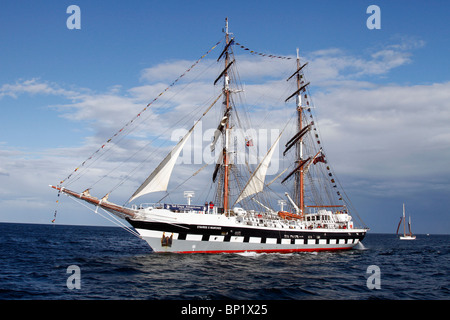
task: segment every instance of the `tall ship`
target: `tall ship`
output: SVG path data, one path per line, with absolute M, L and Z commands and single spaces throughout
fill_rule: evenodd
M 71 191 L 70 184 L 76 175 L 122 132 L 122 128 L 65 179 L 51 188 L 58 190 L 58 196 L 66 195 L 96 212 L 102 211 L 109 214 L 112 221 L 119 221 L 124 227 L 147 242 L 154 252 L 195 253 L 274 252 L 283 253 L 331 250 L 349 250 L 363 240 L 368 229 L 361 220 L 357 225 L 355 215 L 360 220 L 358 215 L 336 177 L 321 142 L 309 88 L 310 84 L 305 77 L 306 62 L 301 61 L 297 48 L 297 56 L 284 57 L 261 53 L 247 48 L 229 30 L 226 18 L 223 39 L 206 54 L 216 47 L 221 50 L 215 62 L 220 68 L 211 84 L 211 93 L 219 91 L 213 102 L 200 111 L 194 124 L 162 160 L 155 163 L 151 161 L 146 162 L 148 177 L 143 177 L 140 185 L 123 206 L 110 201 L 111 191 L 101 199 L 91 195 L 92 189 L 88 188 L 81 192 Z M 283 59 L 293 67 L 283 82 L 288 90 L 280 105 L 286 109 L 286 116 L 265 152 L 252 164 L 248 151 L 255 147 L 257 134 L 250 135 L 247 121 L 251 106 L 243 96 L 246 91 L 240 80 L 237 50 L 259 59 Z M 212 109 L 216 112 L 214 130 L 208 148 L 217 155 L 212 163 L 207 163 L 187 178 L 183 184 L 184 190 L 205 190 L 199 204 L 191 204 L 192 198 L 196 199 L 196 191 L 183 191 L 169 183 L 181 152 L 197 126 Z M 187 203 L 170 203 L 156 200 L 148 204 L 139 204 L 135 200 L 145 195 L 150 196 L 163 192 L 167 195 L 183 194 Z M 209 178 L 193 183 L 190 179 L 206 167 L 210 169 Z M 276 160 L 279 170 L 268 179 L 269 167 Z M 174 85 L 185 73 L 164 90 L 154 101 Z M 195 67 L 205 54 L 186 71 Z M 150 102 L 138 116 L 143 112 L 152 107 Z M 134 176 L 139 175 L 138 170 L 133 170 Z M 237 147 L 243 140 L 244 147 Z M 271 118 L 270 111 L 266 117 Z

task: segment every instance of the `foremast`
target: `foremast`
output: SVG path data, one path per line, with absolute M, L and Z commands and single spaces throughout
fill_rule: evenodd
M 228 117 L 225 127 L 224 134 L 224 140 L 225 142 L 223 150 L 223 164 L 224 168 L 223 183 L 223 209 L 226 214 L 229 208 L 229 159 L 228 155 L 229 131 L 230 126 Z M 225 20 L 225 41 L 226 39 L 225 48 L 225 58 L 224 81 L 223 89 L 224 99 L 224 104 L 226 108 L 225 112 L 226 116 L 230 114 L 230 97 L 229 78 L 228 74 L 229 62 L 229 53 L 230 43 L 228 27 L 228 17 Z
M 299 170 L 295 173 L 294 192 L 298 206 L 300 210 L 300 215 L 303 220 L 304 212 L 304 173 L 303 166 L 301 166 Z M 301 75 L 298 71 L 296 76 L 297 88 L 298 92 L 296 97 L 297 117 L 297 122 L 298 132 L 302 131 L 303 127 L 301 95 L 300 89 L 301 87 Z M 297 167 L 303 160 L 303 138 L 300 138 L 296 144 L 296 157 L 295 161 Z M 297 47 L 297 70 L 301 68 L 300 64 L 299 50 Z

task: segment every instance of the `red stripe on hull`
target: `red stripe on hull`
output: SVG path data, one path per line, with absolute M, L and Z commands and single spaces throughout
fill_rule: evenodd
M 295 249 L 279 249 L 245 250 L 217 250 L 195 251 L 175 251 L 171 252 L 165 251 L 157 251 L 157 253 L 173 253 L 181 254 L 204 253 L 210 254 L 225 253 L 241 253 L 245 252 L 266 253 L 284 253 L 307 252 L 328 251 L 349 250 L 353 247 L 343 247 L 341 248 L 317 248 Z

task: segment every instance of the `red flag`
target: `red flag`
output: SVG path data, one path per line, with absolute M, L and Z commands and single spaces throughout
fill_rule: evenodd
M 319 163 L 317 162 L 321 162 L 326 163 L 325 156 L 321 153 L 320 155 L 314 158 L 313 163 L 314 164 Z

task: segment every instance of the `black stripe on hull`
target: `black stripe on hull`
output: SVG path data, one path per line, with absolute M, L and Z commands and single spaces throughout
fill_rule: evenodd
M 261 243 L 266 243 L 267 238 L 277 239 L 277 244 L 281 244 L 283 239 L 290 239 L 292 245 L 298 238 L 297 243 L 302 239 L 305 245 L 310 240 L 315 239 L 315 243 L 318 244 L 320 239 L 326 239 L 326 243 L 330 245 L 330 239 L 344 239 L 346 245 L 350 239 L 364 240 L 366 232 L 356 232 L 351 229 L 347 229 L 341 232 L 314 231 L 285 229 L 278 230 L 247 227 L 239 227 L 200 225 L 179 224 L 179 225 L 157 222 L 140 221 L 128 219 L 127 220 L 135 229 L 143 229 L 159 231 L 170 233 L 178 233 L 178 240 L 186 240 L 187 234 L 202 234 L 201 241 L 209 241 L 209 236 L 224 236 L 223 242 L 230 242 L 231 236 L 238 236 L 243 237 L 243 242 L 250 242 L 251 237 L 261 238 Z

